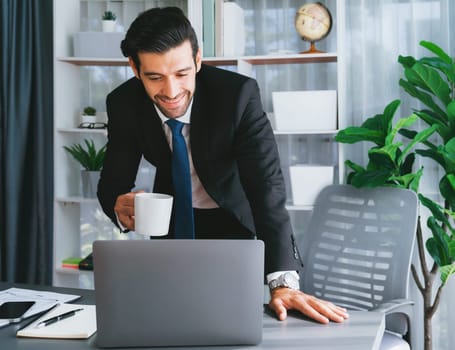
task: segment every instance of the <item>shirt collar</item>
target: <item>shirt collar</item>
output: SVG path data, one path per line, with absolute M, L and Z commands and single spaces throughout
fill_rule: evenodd
M 191 111 L 192 107 L 193 99 L 191 99 L 190 103 L 185 113 L 181 117 L 175 118 L 177 120 L 181 122 L 186 124 L 190 124 Z M 166 117 L 161 111 L 155 104 L 153 104 L 157 113 L 161 120 L 163 124 L 168 120 L 171 118 Z

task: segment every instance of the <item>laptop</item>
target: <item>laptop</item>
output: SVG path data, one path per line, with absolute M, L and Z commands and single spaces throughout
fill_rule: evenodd
M 130 240 L 126 241 L 96 241 L 93 245 L 94 272 L 97 326 L 97 346 L 103 347 L 201 346 L 210 345 L 254 345 L 261 342 L 264 292 L 264 243 L 259 240 Z

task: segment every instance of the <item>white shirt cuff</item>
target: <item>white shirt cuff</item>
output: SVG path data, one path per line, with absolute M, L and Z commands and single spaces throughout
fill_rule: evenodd
M 117 213 L 115 211 L 116 220 L 119 227 L 121 231 L 122 232 L 124 233 L 129 231 L 127 227 L 123 226 L 118 217 Z

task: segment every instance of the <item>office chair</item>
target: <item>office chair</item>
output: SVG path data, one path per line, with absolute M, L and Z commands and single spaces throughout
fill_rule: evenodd
M 308 228 L 299 241 L 299 247 L 303 255 L 304 266 L 301 275 L 301 288 L 304 292 L 329 301 L 352 310 L 383 311 L 386 316 L 386 329 L 380 349 L 386 350 L 410 349 L 413 302 L 407 299 L 409 274 L 417 224 L 418 199 L 415 193 L 409 190 L 387 187 L 358 189 L 349 185 L 330 185 L 322 190 L 316 200 Z

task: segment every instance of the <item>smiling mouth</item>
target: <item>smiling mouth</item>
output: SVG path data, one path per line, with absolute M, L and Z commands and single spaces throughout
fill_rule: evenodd
M 174 107 L 180 104 L 186 94 L 182 93 L 173 98 L 171 98 L 164 96 L 157 96 L 157 97 L 165 106 Z

